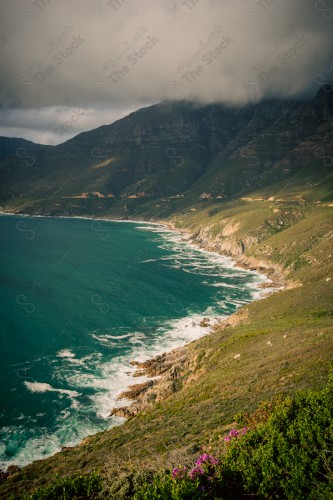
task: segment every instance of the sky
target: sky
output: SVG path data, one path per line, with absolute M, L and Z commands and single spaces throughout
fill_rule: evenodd
M 21 137 L 44 144 L 58 144 L 84 131 L 108 124 L 140 108 L 166 100 L 189 100 L 204 104 L 221 103 L 232 106 L 239 106 L 271 97 L 288 98 L 305 98 L 315 94 L 323 83 L 333 81 L 333 0 L 0 0 L 0 55 L 1 73 L 0 96 L 0 136 Z

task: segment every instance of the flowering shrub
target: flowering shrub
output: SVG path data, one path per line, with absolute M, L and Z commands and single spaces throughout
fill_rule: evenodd
M 227 445 L 220 460 L 206 453 L 201 455 L 192 469 L 188 470 L 184 467 L 175 468 L 172 472 L 155 478 L 152 483 L 144 485 L 134 496 L 134 500 L 187 500 L 225 498 L 242 498 L 246 495 L 262 498 L 316 498 L 320 499 L 333 498 L 333 455 L 332 451 L 333 439 L 333 379 L 326 388 L 318 392 L 299 393 L 293 398 L 287 398 L 274 406 L 269 416 L 261 421 L 250 433 L 246 426 L 242 430 L 232 429 L 223 439 Z
M 184 478 L 186 474 L 187 468 L 188 467 L 175 467 L 172 471 L 172 475 L 173 479 L 177 479 Z
M 183 487 L 187 483 L 191 482 L 192 483 L 191 487 L 199 494 L 200 493 L 202 499 L 202 494 L 209 494 L 213 492 L 214 486 L 214 481 L 217 475 L 217 467 L 219 463 L 218 459 L 207 453 L 205 453 L 199 456 L 194 467 L 188 471 L 186 467 L 175 467 L 172 471 L 171 475 L 174 483 L 175 490 L 182 482 Z
M 197 459 L 196 464 L 200 466 L 200 465 L 204 464 L 209 465 L 217 465 L 219 462 L 219 460 L 218 460 L 212 456 L 206 453 L 202 455 Z
M 247 427 L 244 427 L 241 431 L 235 430 L 237 429 L 232 429 L 229 433 L 229 434 L 224 437 L 224 441 L 228 443 L 230 443 L 234 437 L 235 438 L 240 437 L 247 433 L 247 429 L 248 431 Z
M 196 466 L 190 471 L 189 475 L 190 479 L 195 480 L 195 479 L 199 479 L 201 478 L 199 477 L 204 475 L 204 471 L 203 468 Z

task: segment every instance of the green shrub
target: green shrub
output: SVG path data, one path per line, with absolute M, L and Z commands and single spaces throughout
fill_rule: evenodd
M 78 476 L 71 478 L 63 478 L 59 479 L 45 488 L 38 489 L 34 494 L 23 497 L 23 500 L 90 500 L 98 498 L 98 494 L 102 489 L 102 478 L 98 474 L 94 473 L 86 476 Z
M 329 387 L 318 393 L 311 392 L 297 394 L 293 399 L 287 398 L 274 410 L 268 421 L 245 435 L 242 442 L 232 443 L 223 461 L 224 470 L 232 475 L 239 474 L 245 492 L 273 498 L 316 498 L 319 491 L 333 492 L 333 459 L 332 455 L 333 433 L 333 389 Z
M 294 397 L 261 405 L 252 420 L 254 428 L 248 432 L 245 427 L 243 433 L 233 429 L 225 438 L 226 451 L 219 461 L 203 461 L 204 454 L 198 462 L 200 470 L 194 475 L 193 470 L 198 469 L 198 465 L 189 472 L 183 467 L 174 469 L 173 473 L 156 475 L 152 482 L 144 484 L 134 495 L 135 500 L 173 499 L 238 498 L 254 495 L 260 498 L 321 499 L 333 498 L 333 413 L 333 388 L 331 382 L 328 387 L 319 392 L 300 392 Z

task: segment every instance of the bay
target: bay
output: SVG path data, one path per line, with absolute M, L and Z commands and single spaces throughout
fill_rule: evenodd
M 144 360 L 207 334 L 207 329 L 199 325 L 203 316 L 222 318 L 234 313 L 239 307 L 259 297 L 258 284 L 264 280 L 258 274 L 234 267 L 230 259 L 198 249 L 182 241 L 180 236 L 161 225 L 72 218 L 5 216 L 0 217 L 1 240 L 0 249 L 0 301 L 1 307 L 0 330 L 0 467 L 4 469 L 13 463 L 22 466 L 60 450 L 62 446 L 73 446 L 87 436 L 122 422 L 119 417 L 109 417 L 110 410 L 117 405 L 116 396 L 133 381 L 130 375 L 135 369 L 129 364 L 132 359 Z

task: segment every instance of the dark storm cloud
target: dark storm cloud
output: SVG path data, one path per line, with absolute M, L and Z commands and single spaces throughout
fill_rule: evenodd
M 0 133 L 29 129 L 29 118 L 34 127 L 58 142 L 82 130 L 113 121 L 135 107 L 164 99 L 190 99 L 206 103 L 217 101 L 236 105 L 270 96 L 295 97 L 314 91 L 323 81 L 333 79 L 332 51 L 333 43 L 333 0 L 139 0 L 1 0 L 0 54 L 2 70 Z M 59 136 L 54 130 L 54 112 L 60 123 L 69 121 L 68 116 L 81 109 L 78 119 Z

